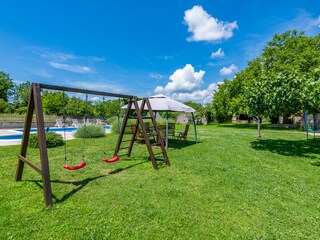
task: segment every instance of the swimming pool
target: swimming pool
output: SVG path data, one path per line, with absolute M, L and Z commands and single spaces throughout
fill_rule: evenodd
M 13 134 L 0 136 L 0 141 L 3 140 L 21 140 L 22 138 L 23 133 L 23 129 L 22 129 L 11 130 L 17 134 Z M 64 131 L 67 132 L 74 132 L 78 129 L 74 127 L 58 128 L 53 127 L 48 129 L 49 133 L 50 132 L 64 133 Z M 103 127 L 105 128 L 103 129 L 107 130 L 111 130 L 111 126 L 109 125 L 107 125 Z M 33 128 L 29 131 L 32 133 L 36 133 L 37 131 L 37 129 L 35 128 Z

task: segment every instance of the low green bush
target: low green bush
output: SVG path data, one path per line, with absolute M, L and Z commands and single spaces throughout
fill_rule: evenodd
M 73 135 L 77 138 L 94 138 L 103 137 L 106 135 L 105 130 L 103 127 L 104 126 L 96 125 L 85 125 L 87 126 L 83 126 L 77 129 L 76 133 Z
M 47 148 L 52 148 L 57 146 L 61 146 L 65 144 L 64 143 L 63 137 L 59 134 L 54 132 L 46 132 L 45 134 L 46 138 L 46 142 Z M 29 138 L 29 147 L 34 148 L 39 148 L 38 135 L 39 134 L 31 134 Z
M 112 117 L 108 120 L 112 126 L 111 131 L 112 133 L 119 134 L 120 132 L 120 128 L 119 124 L 118 117 Z M 121 123 L 122 118 L 120 121 Z

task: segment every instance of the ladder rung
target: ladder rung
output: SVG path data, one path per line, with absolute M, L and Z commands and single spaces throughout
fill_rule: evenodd
M 122 155 L 117 155 L 118 157 L 127 156 L 127 154 L 120 154 Z
M 122 147 L 124 148 L 119 148 L 119 150 L 129 149 L 131 147 Z
M 129 119 L 137 119 L 137 116 L 128 116 Z
M 141 118 L 145 119 L 152 119 L 152 117 L 150 116 L 146 116 Z
M 154 153 L 154 155 L 157 155 L 164 154 L 164 152 L 160 152 L 158 153 Z

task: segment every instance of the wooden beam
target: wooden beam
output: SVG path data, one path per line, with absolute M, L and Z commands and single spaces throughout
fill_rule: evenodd
M 28 143 L 32 121 L 34 109 L 34 103 L 33 90 L 32 88 L 30 92 L 28 106 L 26 115 L 25 120 L 23 135 L 21 143 L 20 156 L 25 157 L 27 152 Z M 24 167 L 24 162 L 20 159 L 18 159 L 18 162 L 16 174 L 16 181 L 21 181 Z
M 136 126 L 139 126 L 139 122 L 141 127 L 141 128 L 144 138 L 145 143 L 149 153 L 149 155 L 151 159 L 153 167 L 156 170 L 158 170 L 158 166 L 152 149 L 146 129 L 144 122 L 143 123 L 142 112 L 143 110 L 145 105 L 146 99 L 143 99 L 141 104 L 141 108 L 140 110 L 137 101 L 134 101 L 134 105 L 137 113 L 137 122 Z
M 107 92 L 90 90 L 75 88 L 60 86 L 51 85 L 45 84 L 38 84 L 41 89 L 57 90 L 59 91 L 74 92 L 78 93 L 91 94 L 96 95 L 113 97 L 126 98 L 131 98 L 134 96 L 129 95 L 119 94 Z
M 35 170 L 42 175 L 42 169 L 33 163 L 31 161 L 20 155 L 18 155 L 19 160 L 24 161 L 22 162 L 26 163 Z
M 39 143 L 40 153 L 40 157 L 42 172 L 42 176 L 44 195 L 45 203 L 46 207 L 48 207 L 52 206 L 52 195 L 51 188 L 50 175 L 48 159 L 47 148 L 46 143 L 45 130 L 42 106 L 41 95 L 41 89 L 39 84 L 33 84 L 34 101 L 36 113 L 37 124 L 37 128 Z

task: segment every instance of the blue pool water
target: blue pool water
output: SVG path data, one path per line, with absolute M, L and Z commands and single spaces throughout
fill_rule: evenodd
M 22 134 L 17 133 L 17 134 L 8 135 L 0 136 L 0 140 L 20 140 L 22 139 L 23 129 L 17 129 L 16 132 L 20 132 Z M 53 128 L 49 128 L 49 132 L 53 132 L 62 133 L 65 131 L 66 132 L 72 132 L 76 131 L 77 128 L 73 127 L 61 128 L 57 128 L 51 127 Z M 107 125 L 109 126 L 104 126 L 105 130 L 110 130 L 111 128 L 111 126 Z M 37 129 L 31 129 L 30 132 L 33 133 L 37 132 Z

